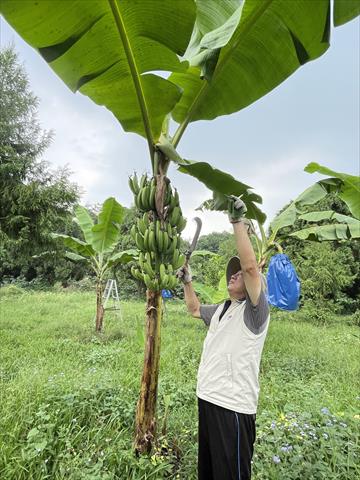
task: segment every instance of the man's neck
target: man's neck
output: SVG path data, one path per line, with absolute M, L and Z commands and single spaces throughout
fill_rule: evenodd
M 237 303 L 235 302 L 241 302 L 245 300 L 246 298 L 246 296 L 244 295 L 240 298 L 230 297 L 231 302 Z

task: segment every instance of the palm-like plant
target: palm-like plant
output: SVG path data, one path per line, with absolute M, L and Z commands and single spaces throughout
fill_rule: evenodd
M 81 206 L 76 207 L 75 212 L 75 218 L 81 229 L 84 237 L 84 241 L 64 234 L 52 233 L 53 238 L 61 239 L 66 247 L 70 248 L 73 251 L 67 251 L 66 255 L 70 260 L 77 261 L 86 262 L 94 272 L 96 277 L 96 319 L 95 330 L 101 333 L 103 326 L 104 311 L 103 302 L 103 288 L 104 278 L 109 269 L 119 264 L 123 264 L 131 261 L 137 258 L 137 250 L 127 250 L 122 252 L 114 253 L 119 240 L 119 225 L 122 223 L 124 215 L 124 209 L 115 199 L 110 197 L 104 203 L 95 223 L 87 210 Z
M 156 189 L 156 201 L 141 203 L 151 225 L 157 222 L 161 231 L 167 231 L 167 221 L 172 209 L 165 203 L 173 193 L 166 178 L 169 162 L 177 158 L 174 152 L 189 123 L 198 120 L 208 120 L 241 110 L 272 90 L 303 64 L 322 55 L 329 48 L 330 25 L 330 0 L 225 0 L 179 0 L 175 1 L 153 0 L 134 1 L 130 0 L 40 0 L 36 2 L 19 0 L 1 0 L 1 13 L 29 44 L 36 48 L 53 69 L 73 91 L 79 91 L 110 110 L 125 130 L 137 133 L 146 138 L 153 175 L 152 184 Z M 161 302 L 159 276 L 163 260 L 168 261 L 168 257 L 146 251 L 152 256 L 149 261 L 154 277 L 149 280 L 145 271 L 139 272 L 147 282 L 147 328 L 144 365 L 136 425 L 136 450 L 150 450 L 155 431 L 155 413 L 160 344 Z M 265 217 L 255 203 L 261 203 L 261 198 L 253 193 L 250 187 L 204 162 L 177 161 L 179 170 L 197 178 L 212 190 L 224 195 L 241 195 L 248 208 L 248 216 L 263 223 Z M 351 0 L 334 0 L 334 23 L 339 26 L 359 14 L 359 2 Z M 179 124 L 173 135 L 169 131 L 170 116 Z M 136 231 L 139 247 L 144 247 L 140 231 Z M 168 79 L 153 72 L 169 71 Z M 180 234 L 181 227 L 169 233 L 175 238 Z

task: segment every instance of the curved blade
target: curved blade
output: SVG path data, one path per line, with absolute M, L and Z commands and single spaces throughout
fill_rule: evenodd
M 195 217 L 194 219 L 197 224 L 196 231 L 189 249 L 188 249 L 185 254 L 187 262 L 195 249 L 199 238 L 202 226 L 202 222 L 200 218 L 199 217 Z

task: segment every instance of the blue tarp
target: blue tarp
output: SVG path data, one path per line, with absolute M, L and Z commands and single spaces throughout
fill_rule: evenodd
M 300 295 L 300 282 L 294 267 L 287 255 L 283 254 L 276 254 L 271 258 L 267 275 L 267 283 L 268 293 L 267 291 L 268 302 L 275 307 L 285 310 L 296 310 L 298 307 L 298 303 Z

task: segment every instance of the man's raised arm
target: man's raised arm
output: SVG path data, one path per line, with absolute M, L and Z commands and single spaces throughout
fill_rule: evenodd
M 261 277 L 253 248 L 248 233 L 249 226 L 245 223 L 243 215 L 245 214 L 246 208 L 241 199 L 236 199 L 234 202 L 234 207 L 229 214 L 230 221 L 233 225 L 234 232 L 237 251 L 239 257 L 244 281 L 247 292 L 253 305 L 257 305 L 261 291 Z
M 201 318 L 200 311 L 200 303 L 192 285 L 192 279 L 189 267 L 185 266 L 181 267 L 177 273 L 177 275 L 183 283 L 184 289 L 184 295 L 186 304 L 188 311 L 193 317 L 197 318 Z

